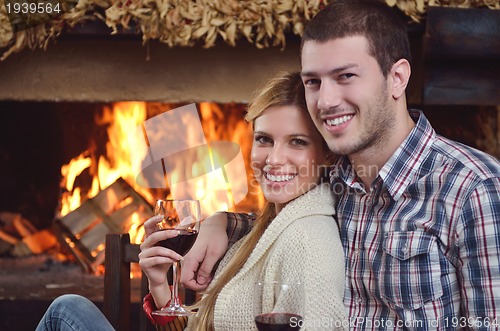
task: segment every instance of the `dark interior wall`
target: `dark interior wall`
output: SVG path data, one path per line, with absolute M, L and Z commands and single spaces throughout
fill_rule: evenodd
M 0 189 L 0 211 L 10 211 L 20 213 L 26 217 L 36 226 L 41 228 L 49 225 L 48 220 L 52 219 L 58 203 L 60 175 L 60 167 L 89 147 L 89 140 L 92 135 L 103 135 L 102 130 L 98 130 L 94 124 L 94 113 L 102 108 L 102 104 L 82 103 L 14 102 L 0 102 L 0 110 Z
M 437 133 L 449 138 L 479 149 L 500 159 L 500 107 L 490 106 L 450 106 L 444 105 L 436 106 L 424 105 L 419 107 L 430 121 Z

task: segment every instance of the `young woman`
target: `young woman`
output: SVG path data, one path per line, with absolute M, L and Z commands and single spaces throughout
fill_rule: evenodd
M 196 305 L 198 312 L 188 320 L 188 330 L 255 330 L 252 300 L 254 284 L 259 281 L 298 281 L 304 283 L 305 301 L 303 330 L 335 329 L 335 327 L 346 323 L 343 301 L 344 283 L 344 256 L 338 233 L 338 226 L 334 218 L 335 213 L 333 199 L 328 183 L 322 183 L 332 155 L 307 112 L 302 81 L 298 73 L 281 75 L 270 81 L 249 107 L 246 120 L 252 123 L 254 132 L 251 160 L 255 177 L 261 188 L 267 203 L 251 232 L 232 247 L 221 262 L 213 280 L 206 293 Z M 166 238 L 171 234 L 164 232 L 155 232 L 154 227 L 159 219 L 152 218 L 145 223 L 146 238 L 141 247 L 140 264 L 148 278 L 151 293 L 145 300 L 145 309 L 160 331 L 168 319 L 152 315 L 151 311 L 166 305 L 170 298 L 165 272 L 173 261 L 182 258 L 173 251 L 157 246 L 157 242 Z
M 299 73 L 281 75 L 270 81 L 250 106 L 246 117 L 253 125 L 252 167 L 267 203 L 251 232 L 235 244 L 220 263 L 213 281 L 203 298 L 196 304 L 197 314 L 189 319 L 188 329 L 201 331 L 214 330 L 238 331 L 255 329 L 252 298 L 254 284 L 259 281 L 276 281 L 303 282 L 305 295 L 304 323 L 301 330 L 331 330 L 340 325 L 346 326 L 343 298 L 345 277 L 344 256 L 335 219 L 334 203 L 328 183 L 322 183 L 331 153 L 309 117 L 305 104 L 303 85 Z M 145 222 L 146 238 L 141 246 L 140 263 L 149 281 L 150 293 L 145 299 L 144 309 L 158 329 L 172 330 L 168 319 L 149 314 L 154 310 L 167 304 L 171 296 L 166 275 L 173 260 L 182 258 L 176 252 L 155 245 L 158 241 L 168 238 L 168 231 L 155 232 L 154 228 L 158 218 L 153 217 Z M 89 299 L 76 295 L 65 295 L 56 299 L 51 305 L 37 327 L 36 331 L 57 330 L 84 330 L 102 331 L 114 329 L 99 310 Z M 182 320 L 175 320 L 174 324 L 179 325 Z

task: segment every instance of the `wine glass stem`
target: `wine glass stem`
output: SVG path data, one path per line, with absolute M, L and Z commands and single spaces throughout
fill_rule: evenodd
M 172 302 L 171 306 L 177 307 L 176 308 L 181 306 L 180 299 L 178 293 L 178 262 L 174 262 L 172 266 L 173 276 L 172 298 Z

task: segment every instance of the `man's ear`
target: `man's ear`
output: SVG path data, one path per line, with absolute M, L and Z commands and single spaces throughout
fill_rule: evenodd
M 392 97 L 395 99 L 399 99 L 400 97 L 405 95 L 405 91 L 408 84 L 411 73 L 411 67 L 409 63 L 406 59 L 400 59 L 394 64 L 389 74 L 391 78 L 391 86 L 390 86 L 392 93 Z

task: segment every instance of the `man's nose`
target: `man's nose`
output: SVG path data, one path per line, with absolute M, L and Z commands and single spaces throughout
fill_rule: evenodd
M 339 87 L 335 84 L 331 82 L 326 81 L 321 84 L 318 97 L 317 106 L 319 110 L 328 110 L 336 107 L 340 105 L 341 101 L 341 95 Z

